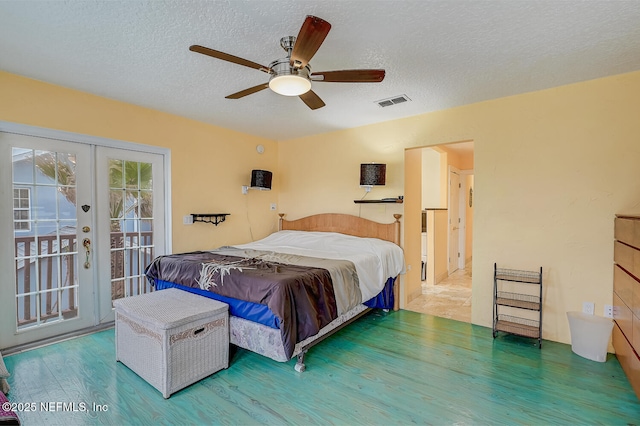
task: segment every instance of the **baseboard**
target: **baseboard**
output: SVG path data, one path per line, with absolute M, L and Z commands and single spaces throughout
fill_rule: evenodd
M 2 349 L 3 356 L 6 356 L 38 348 L 56 343 L 78 337 L 115 327 L 114 326 L 114 320 L 100 325 L 79 330 L 72 332 L 54 336 L 34 342 L 15 346 Z
M 413 292 L 407 296 L 407 304 L 419 297 L 422 296 L 422 285 L 419 290 Z
M 448 278 L 448 271 L 446 271 L 440 274 L 435 277 L 435 282 L 436 284 L 442 281 L 447 278 Z

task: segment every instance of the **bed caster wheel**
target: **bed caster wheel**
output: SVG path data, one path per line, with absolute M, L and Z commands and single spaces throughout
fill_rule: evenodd
M 306 367 L 304 363 L 296 363 L 294 367 L 295 371 L 301 373 L 305 371 Z

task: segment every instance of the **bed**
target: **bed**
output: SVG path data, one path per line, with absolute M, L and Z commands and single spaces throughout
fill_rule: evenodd
M 279 231 L 252 243 L 224 247 L 214 250 L 159 256 L 147 268 L 145 273 L 156 289 L 177 288 L 229 303 L 230 343 L 281 362 L 297 357 L 296 371 L 305 371 L 304 356 L 309 348 L 374 308 L 398 310 L 398 275 L 404 272 L 404 257 L 400 246 L 400 214 L 394 214 L 394 223 L 382 224 L 354 216 L 339 214 L 322 214 L 291 221 L 280 214 Z

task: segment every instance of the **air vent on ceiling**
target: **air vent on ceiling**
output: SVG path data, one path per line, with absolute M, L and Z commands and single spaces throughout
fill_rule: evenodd
M 374 101 L 381 107 L 387 107 L 398 104 L 410 101 L 412 100 L 406 96 L 406 95 L 402 94 L 404 95 L 399 95 L 389 98 L 377 101 Z

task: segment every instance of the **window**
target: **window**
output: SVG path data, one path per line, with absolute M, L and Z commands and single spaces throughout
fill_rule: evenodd
M 13 196 L 14 200 L 13 205 L 14 226 L 14 230 L 19 231 L 30 231 L 31 227 L 30 221 L 31 217 L 30 202 L 30 188 L 14 188 Z

